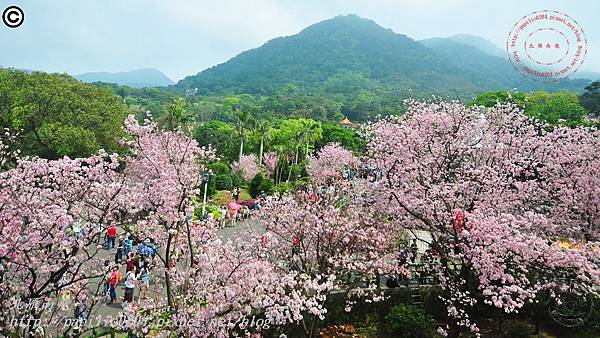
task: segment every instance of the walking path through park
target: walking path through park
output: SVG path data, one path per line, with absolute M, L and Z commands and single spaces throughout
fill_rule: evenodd
M 236 226 L 226 226 L 225 228 L 217 230 L 217 235 L 223 240 L 240 238 L 246 235 L 248 226 L 253 231 L 255 231 L 259 233 L 265 230 L 256 222 L 252 220 L 238 220 Z M 118 301 L 112 304 L 106 303 L 95 307 L 90 315 L 90 318 L 105 318 L 109 317 L 116 318 L 119 314 L 123 312 L 123 296 L 126 289 L 121 281 L 117 288 Z M 98 257 L 103 260 L 105 259 L 114 262 L 115 254 L 116 249 L 107 250 L 107 249 L 102 248 Z M 121 264 L 119 270 L 124 277 L 125 275 L 125 264 Z M 134 304 L 139 294 L 139 288 L 136 287 L 134 297 Z

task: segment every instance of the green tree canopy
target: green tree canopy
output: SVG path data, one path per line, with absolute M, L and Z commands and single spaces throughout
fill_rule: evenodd
M 591 116 L 596 118 L 600 118 L 600 81 L 594 81 L 589 86 L 585 87 L 585 91 L 580 98 L 580 102 L 583 107 L 588 110 Z
M 468 106 L 481 106 L 490 107 L 494 106 L 498 103 L 503 104 L 510 103 L 514 103 L 519 105 L 523 107 L 525 106 L 527 94 L 520 92 L 514 92 L 503 90 L 498 91 L 492 91 L 486 92 L 480 95 L 476 98 L 468 103 Z
M 164 128 L 168 130 L 173 130 L 178 127 L 187 125 L 194 120 L 194 112 L 191 111 L 189 106 L 185 99 L 181 98 L 171 98 L 167 104 L 165 108 L 164 114 L 157 119 L 160 125 Z
M 475 105 L 480 106 L 491 107 L 498 103 L 503 104 L 511 102 L 517 104 L 523 108 L 526 115 L 543 121 L 552 126 L 561 125 L 573 127 L 587 125 L 586 117 L 588 113 L 584 107 L 582 107 L 576 94 L 568 92 L 550 93 L 545 92 L 525 93 L 505 91 L 494 91 L 484 93 L 479 96 L 467 104 L 469 107 Z
M 542 92 L 530 94 L 527 98 L 525 113 L 530 116 L 544 121 L 552 125 L 563 125 L 571 127 L 578 126 L 586 124 L 585 118 L 588 112 L 580 104 L 577 95 L 572 93 L 562 92 L 553 94 Z
M 338 125 L 332 124 L 322 124 L 322 139 L 315 144 L 315 148 L 319 149 L 328 144 L 334 142 L 340 143 L 344 147 L 356 153 L 361 153 L 365 151 L 366 143 L 364 139 L 360 137 L 354 129 L 349 129 Z
M 127 113 L 122 100 L 108 89 L 83 83 L 65 74 L 50 74 L 39 72 L 27 73 L 11 69 L 0 69 L 0 123 L 2 127 L 19 131 L 23 138 L 22 145 L 23 154 L 53 159 L 64 156 L 77 157 L 88 156 L 103 148 L 110 152 L 121 150 L 117 140 L 123 136 L 122 126 Z
M 210 145 L 217 150 L 218 155 L 224 157 L 230 161 L 237 159 L 236 144 L 233 137 L 235 132 L 234 128 L 230 125 L 221 121 L 213 120 L 197 126 L 194 130 L 194 138 L 198 141 L 200 146 L 206 146 Z

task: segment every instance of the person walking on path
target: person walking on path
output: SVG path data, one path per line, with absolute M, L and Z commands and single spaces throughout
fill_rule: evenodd
M 150 272 L 149 265 L 148 261 L 145 261 L 140 269 L 140 288 L 139 297 L 140 299 L 145 296 L 146 293 L 148 292 L 150 280 Z
M 126 276 L 124 301 L 129 303 L 133 302 L 133 298 L 135 287 L 137 281 L 135 264 L 132 269 L 133 270 L 128 271 Z
M 124 253 L 126 257 L 130 254 L 129 253 L 133 251 L 133 239 L 132 237 L 128 232 L 124 242 Z
M 418 252 L 418 250 L 417 239 L 413 239 L 412 242 L 411 247 L 410 245 L 411 261 L 413 263 L 415 263 L 417 258 Z
M 150 246 L 150 239 L 146 238 L 143 243 L 138 245 L 136 251 L 137 258 L 138 257 L 144 259 L 150 256 L 152 251 L 151 247 Z
M 228 219 L 230 220 L 232 228 L 236 226 L 237 215 L 238 216 L 237 210 L 229 208 L 228 209 Z
M 78 321 L 82 321 L 86 319 L 87 317 L 87 307 L 84 301 L 80 300 L 76 298 L 75 306 L 74 311 L 74 318 L 78 320 Z
M 116 253 L 115 254 L 115 264 L 122 264 L 122 260 L 125 247 L 124 239 L 121 237 L 120 236 L 119 240 Z
M 115 247 L 116 238 L 117 234 L 117 228 L 113 225 L 111 225 L 107 230 L 107 239 L 108 243 L 107 247 L 109 250 Z
M 132 252 L 131 251 L 128 255 L 126 262 L 126 273 L 133 270 L 135 267 L 135 254 Z
M 220 217 L 219 224 L 219 228 L 225 228 L 226 221 L 227 217 L 227 210 L 228 210 L 227 206 L 223 205 L 220 210 Z
M 104 294 L 105 296 L 109 294 L 109 288 L 110 290 L 109 282 L 112 270 L 112 268 L 108 259 L 107 258 L 104 262 L 104 271 L 106 272 L 104 284 Z
M 122 277 L 120 272 L 118 266 L 114 266 L 111 274 L 109 280 L 109 292 L 111 299 L 110 303 L 114 303 L 117 299 L 116 288 L 117 285 L 120 281 Z

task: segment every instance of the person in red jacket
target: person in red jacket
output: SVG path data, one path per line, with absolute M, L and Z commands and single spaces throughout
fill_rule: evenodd
M 116 238 L 117 234 L 117 228 L 113 225 L 112 225 L 108 228 L 107 232 L 108 248 L 109 250 L 115 247 Z
M 111 299 L 111 303 L 115 302 L 117 300 L 116 287 L 118 283 L 119 283 L 122 277 L 121 272 L 120 274 L 118 266 L 114 266 L 112 271 L 109 276 L 108 280 L 109 288 L 109 292 Z

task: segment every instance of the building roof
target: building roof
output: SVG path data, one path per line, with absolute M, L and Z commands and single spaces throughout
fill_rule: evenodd
M 347 125 L 350 126 L 355 124 L 346 117 L 344 117 L 344 118 L 341 122 L 340 120 L 340 124 L 345 125 Z

